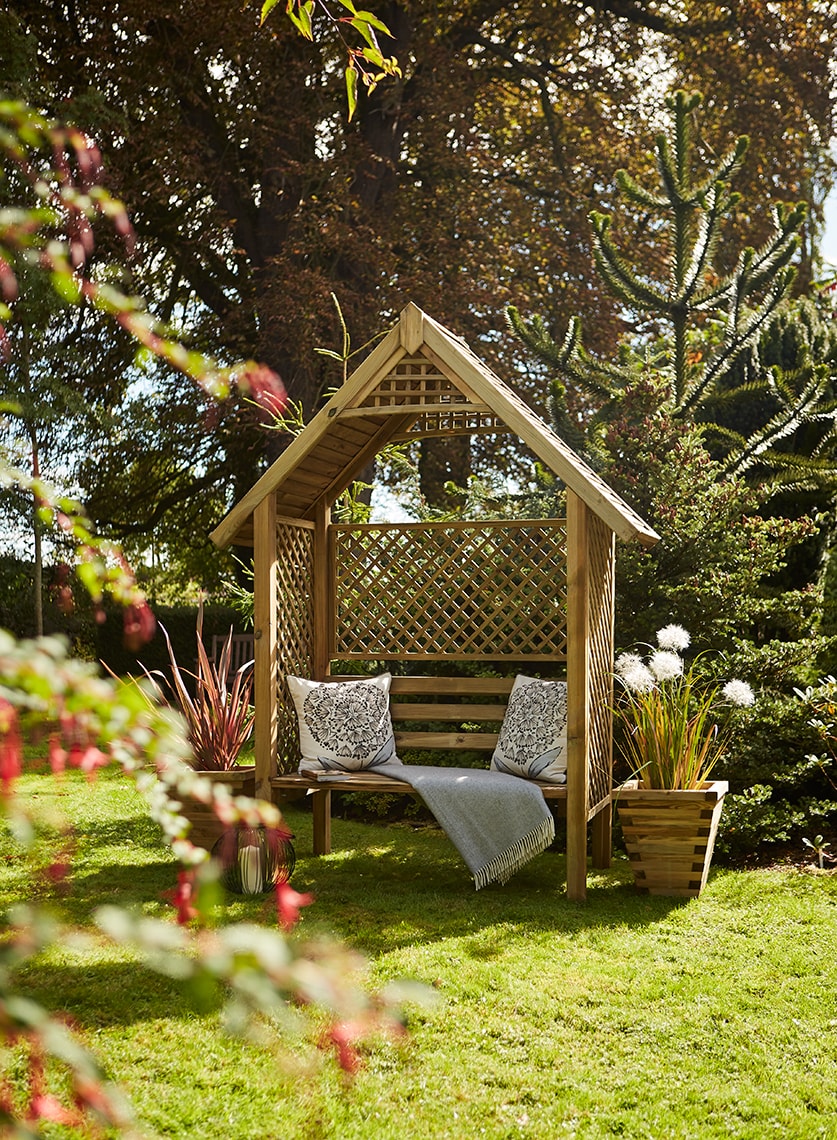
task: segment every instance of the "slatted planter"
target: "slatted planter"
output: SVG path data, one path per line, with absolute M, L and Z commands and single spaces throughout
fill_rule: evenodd
M 189 797 L 183 797 L 180 813 L 192 823 L 188 838 L 196 846 L 210 850 L 223 833 L 225 828 L 210 806 Z M 255 796 L 255 766 L 241 766 L 227 771 L 201 771 L 201 777 L 213 783 L 224 783 L 232 796 Z
M 590 823 L 594 864 L 606 867 L 610 856 L 615 539 L 654 546 L 659 536 L 456 336 L 410 303 L 390 331 L 216 528 L 211 537 L 218 546 L 252 544 L 254 553 L 255 635 L 255 748 L 258 796 L 278 800 L 299 783 L 295 716 L 284 679 L 291 674 L 322 681 L 366 661 L 373 668 L 420 674 L 425 668 L 465 680 L 477 662 L 485 674 L 541 673 L 566 678 L 568 697 L 566 814 L 568 896 L 585 898 Z M 346 525 L 331 518 L 334 501 L 389 442 L 512 433 L 566 488 L 566 519 Z M 439 734 L 437 745 L 458 748 L 462 730 Z M 325 837 L 327 792 L 314 797 Z
M 676 897 L 698 897 L 706 885 L 719 823 L 728 786 L 727 781 L 710 781 L 693 790 L 663 790 L 645 789 L 634 780 L 621 785 L 616 794 L 616 805 L 627 851 L 638 890 L 643 893 Z

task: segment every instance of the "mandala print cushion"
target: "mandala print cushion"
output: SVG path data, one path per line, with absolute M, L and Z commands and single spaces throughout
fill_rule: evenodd
M 513 686 L 491 763 L 492 770 L 550 783 L 562 784 L 566 782 L 567 716 L 567 683 L 545 681 L 518 674 Z
M 343 682 L 317 682 L 290 676 L 286 678 L 297 712 L 302 758 L 299 771 L 352 771 L 372 768 L 387 763 L 398 763 L 389 706 L 390 673 L 385 673 L 377 677 Z

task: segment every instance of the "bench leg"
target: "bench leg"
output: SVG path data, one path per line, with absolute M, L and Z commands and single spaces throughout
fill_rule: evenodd
M 591 831 L 592 867 L 599 869 L 607 869 L 611 866 L 612 844 L 612 805 L 610 802 L 593 818 Z
M 313 829 L 313 854 L 318 855 L 323 855 L 331 853 L 331 790 L 319 789 L 312 793 Z

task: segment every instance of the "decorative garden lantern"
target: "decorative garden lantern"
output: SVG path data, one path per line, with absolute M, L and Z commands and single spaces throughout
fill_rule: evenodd
M 241 826 L 227 829 L 213 847 L 212 855 L 221 865 L 221 883 L 233 893 L 250 896 L 269 893 L 280 882 L 288 882 L 295 866 L 295 852 L 288 833 L 259 826 L 255 827 Z

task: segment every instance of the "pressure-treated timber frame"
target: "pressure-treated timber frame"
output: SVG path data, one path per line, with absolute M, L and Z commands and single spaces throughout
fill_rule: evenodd
M 659 541 L 656 533 L 452 333 L 410 304 L 391 331 L 211 534 L 217 545 L 252 544 L 254 549 L 257 795 L 277 799 L 280 773 L 296 766 L 295 719 L 283 685 L 288 673 L 325 679 L 336 662 L 359 659 L 422 662 L 491 661 L 522 672 L 563 661 L 568 685 L 567 894 L 577 900 L 586 895 L 587 827 L 591 819 L 593 865 L 606 866 L 610 857 L 613 618 L 616 537 L 650 546 Z M 331 505 L 385 445 L 394 440 L 512 431 L 567 487 L 567 520 L 517 520 L 513 522 L 349 527 L 331 522 Z M 327 834 L 327 793 L 314 796 L 320 840 Z M 460 748 L 468 735 L 456 731 L 438 738 Z M 444 606 L 434 601 L 431 579 L 444 594 Z M 351 638 L 362 617 L 363 633 Z

